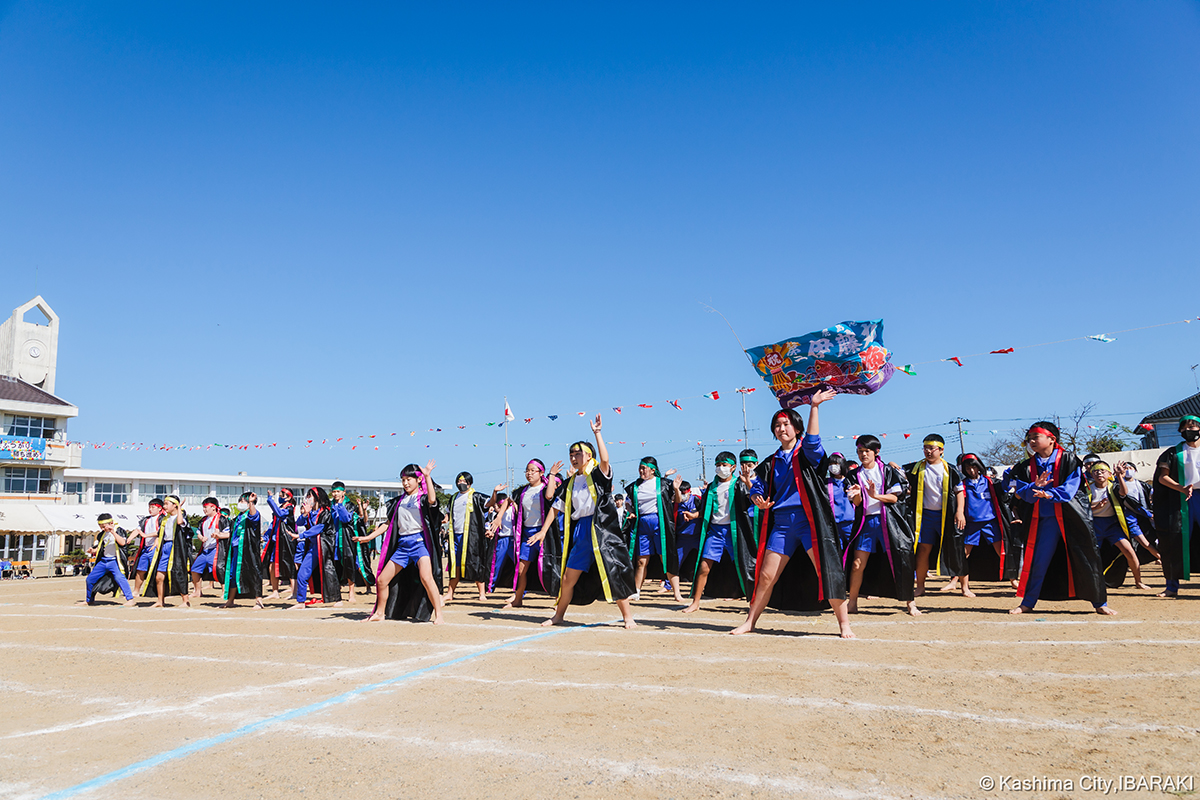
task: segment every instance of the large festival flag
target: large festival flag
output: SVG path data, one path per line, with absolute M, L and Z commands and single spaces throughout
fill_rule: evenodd
M 869 321 L 846 321 L 828 328 L 769 345 L 752 348 L 746 351 L 755 367 L 769 385 L 783 408 L 790 408 L 809 403 L 813 394 L 824 386 L 839 393 L 870 394 L 882 387 L 894 373 L 890 352 L 883 344 L 883 320 Z

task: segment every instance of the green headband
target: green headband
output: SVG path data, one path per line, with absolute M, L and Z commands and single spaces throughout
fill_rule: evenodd
M 1179 422 L 1180 426 L 1187 422 L 1194 422 L 1200 424 L 1200 417 L 1193 415 L 1188 415 L 1181 417 Z
M 749 456 L 743 456 L 741 459 L 741 463 L 757 463 L 757 459 L 753 457 Z
M 714 462 L 719 465 L 722 464 L 734 464 L 737 462 L 733 459 L 729 458 L 719 459 Z
M 656 476 L 660 476 L 659 470 L 656 466 L 649 462 L 644 460 L 640 462 L 639 466 L 648 468 L 652 470 Z

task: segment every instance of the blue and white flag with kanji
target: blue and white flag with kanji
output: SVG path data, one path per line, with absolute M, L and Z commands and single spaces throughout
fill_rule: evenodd
M 883 386 L 895 372 L 890 352 L 883 344 L 883 320 L 869 321 L 850 321 L 774 344 L 751 348 L 746 351 L 755 367 L 770 386 L 783 408 L 790 408 L 809 403 L 813 394 L 821 388 L 831 388 L 838 393 L 871 394 Z

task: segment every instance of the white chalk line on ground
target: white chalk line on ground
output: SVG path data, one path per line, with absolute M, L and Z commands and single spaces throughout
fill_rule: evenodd
M 143 651 L 131 651 L 72 645 L 45 645 L 25 643 L 0 642 L 0 649 L 16 649 L 22 651 L 34 650 L 45 652 L 96 654 L 108 657 L 123 657 L 145 659 L 166 659 L 176 661 L 193 661 L 247 666 L 281 668 L 345 670 L 352 666 L 331 664 L 311 664 L 300 662 L 283 662 L 263 660 L 249 660 L 208 656 L 172 654 Z
M 1195 735 L 1200 729 L 1176 725 L 1160 725 L 1145 723 L 1113 723 L 1095 725 L 1029 718 L 1004 717 L 914 706 L 890 705 L 831 698 L 801 697 L 760 694 L 695 687 L 638 684 L 630 682 L 593 682 L 547 681 L 532 679 L 496 679 L 443 673 L 431 677 L 435 680 L 458 681 L 488 684 L 518 685 L 522 684 L 547 688 L 582 689 L 593 691 L 634 691 L 653 694 L 698 695 L 740 701 L 751 701 L 824 710 L 834 709 L 859 711 L 874 714 L 885 712 L 916 716 L 930 716 L 953 720 L 1084 733 L 1175 732 Z
M 545 630 L 537 634 L 483 646 L 472 653 L 459 656 L 447 661 L 420 668 L 389 679 L 357 687 L 328 699 L 293 709 L 243 726 L 235 730 L 202 739 L 159 754 L 68 788 L 46 795 L 47 800 L 73 797 L 163 764 L 291 720 L 351 701 L 371 692 L 397 685 L 437 669 L 452 666 L 500 650 L 511 645 L 550 637 L 577 629 L 569 627 Z
M 44 728 L 2 735 L 0 740 L 14 739 L 47 735 L 121 722 L 134 718 L 193 712 L 211 704 L 245 698 L 261 699 L 265 692 L 292 689 L 325 682 L 338 680 L 373 671 L 393 669 L 430 659 L 434 659 L 450 655 L 461 647 L 381 664 L 374 664 L 342 670 L 332 673 L 293 679 L 273 684 L 245 686 L 235 691 L 201 697 L 186 703 L 169 706 L 158 706 L 140 702 L 131 710 L 115 714 L 102 715 L 75 722 L 58 724 Z
M 453 741 L 387 732 L 369 732 L 324 724 L 319 725 L 291 723 L 279 726 L 280 731 L 309 740 L 313 738 L 340 738 L 366 740 L 381 740 L 407 746 L 419 747 L 438 754 L 449 750 L 468 755 L 500 757 L 521 764 L 536 762 L 555 768 L 570 764 L 570 771 L 577 771 L 582 766 L 590 769 L 599 780 L 617 782 L 651 776 L 685 780 L 689 787 L 697 781 L 707 781 L 773 790 L 806 797 L 829 797 L 841 800 L 900 800 L 901 796 L 891 795 L 882 790 L 866 790 L 843 786 L 833 786 L 829 777 L 824 774 L 817 778 L 779 777 L 746 771 L 732 765 L 696 764 L 683 767 L 670 767 L 647 761 L 632 761 L 523 750 L 499 742 L 486 740 Z
M 257 633 L 227 633 L 211 631 L 149 631 L 110 627 L 90 627 L 86 628 L 54 628 L 52 632 L 75 632 L 84 633 L 97 632 L 120 633 L 143 636 L 204 637 L 227 639 L 262 639 L 276 641 L 302 642 L 306 641 L 333 644 L 396 646 L 417 646 L 470 647 L 475 645 L 467 644 L 455 644 L 436 640 L 361 639 Z M 389 630 L 374 623 L 371 630 Z M 51 629 L 32 633 L 50 633 Z
M 1200 669 L 1183 672 L 1164 672 L 1142 671 L 1130 673 L 1068 673 L 1020 670 L 1006 671 L 983 668 L 978 669 L 934 666 L 927 664 L 908 664 L 819 659 L 799 659 L 781 654 L 777 656 L 706 656 L 700 655 L 627 653 L 599 650 L 553 650 L 532 648 L 512 648 L 507 652 L 537 654 L 544 658 L 550 655 L 586 658 L 607 658 L 716 664 L 727 663 L 756 663 L 836 669 L 880 669 L 894 672 L 912 670 L 923 676 L 930 673 L 961 674 L 981 677 L 1042 678 L 1055 680 L 1066 679 L 1096 680 L 1165 679 L 1200 677 Z

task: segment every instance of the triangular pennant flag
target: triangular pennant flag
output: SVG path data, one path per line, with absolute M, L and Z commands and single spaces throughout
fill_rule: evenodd
M 917 374 L 915 370 L 911 364 L 907 364 L 900 367 L 902 372 L 911 376 L 915 376 Z
M 942 360 L 956 363 L 959 367 L 963 367 L 961 360 L 957 357 L 951 357 Z
M 669 404 L 677 409 L 681 410 L 681 405 L 679 400 L 669 400 Z
M 1014 352 L 1014 348 L 1007 348 L 989 351 L 990 354 L 1010 354 Z
M 1110 337 L 1104 334 L 1098 334 L 1085 337 L 1088 339 L 1098 341 L 1104 343 L 1110 343 L 1116 341 L 1115 337 Z
M 904 439 L 910 438 L 912 434 L 910 433 L 904 433 L 903 435 Z
M 710 392 L 703 395 L 705 398 L 715 400 L 719 399 L 719 393 L 716 389 Z
M 621 414 L 623 409 L 623 407 L 613 407 L 613 411 L 617 413 L 617 414 Z
M 553 420 L 557 420 L 558 416 L 559 415 L 549 415 L 548 418 L 553 421 Z
M 652 404 L 638 404 L 638 407 L 647 409 L 652 408 Z
M 581 412 L 577 412 L 577 415 L 582 417 L 585 416 L 586 416 L 586 412 L 580 411 Z

